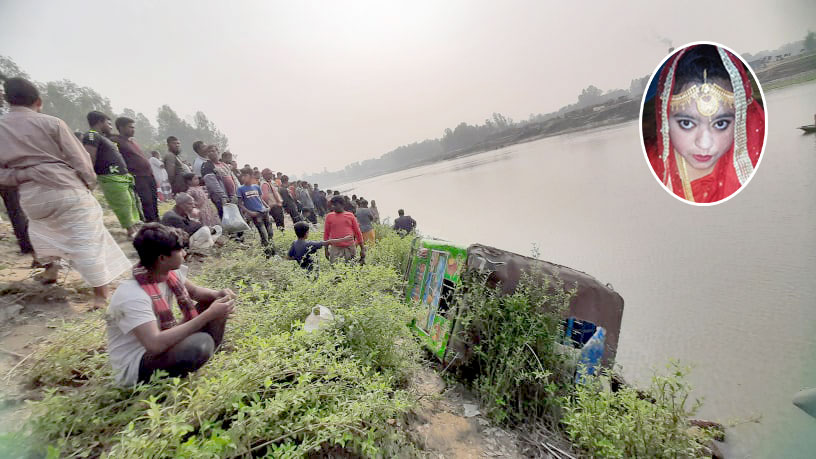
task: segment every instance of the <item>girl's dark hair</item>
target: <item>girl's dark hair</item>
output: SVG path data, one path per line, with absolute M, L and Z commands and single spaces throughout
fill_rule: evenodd
M 715 80 L 721 80 L 725 82 L 730 86 L 730 78 L 723 64 L 716 45 L 698 45 L 687 51 L 679 61 L 675 71 L 675 83 L 673 91 L 674 94 L 679 94 L 684 86 L 689 83 L 703 83 L 703 74 L 706 70 L 708 81 Z
M 195 176 L 195 174 L 190 172 L 186 173 L 184 173 L 183 172 L 182 177 L 185 183 L 192 181 L 192 180 Z
M 187 235 L 178 228 L 169 227 L 158 223 L 146 223 L 140 229 L 134 238 L 133 244 L 138 254 L 141 264 L 146 268 L 152 268 L 156 263 L 160 255 L 170 256 L 172 252 L 185 248 L 187 245 Z

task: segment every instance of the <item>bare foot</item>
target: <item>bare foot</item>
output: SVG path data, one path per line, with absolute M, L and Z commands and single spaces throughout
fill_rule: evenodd
M 45 265 L 46 268 L 44 272 L 35 277 L 38 281 L 45 285 L 52 284 L 56 283 L 58 278 L 59 270 L 59 263 L 49 263 Z
M 94 287 L 94 295 L 93 300 L 91 304 L 91 309 L 96 310 L 101 309 L 107 306 L 108 289 L 108 285 L 103 285 L 105 286 Z
M 97 310 L 105 308 L 107 305 L 107 299 L 98 297 L 95 296 L 93 300 L 90 305 L 91 306 L 91 310 Z

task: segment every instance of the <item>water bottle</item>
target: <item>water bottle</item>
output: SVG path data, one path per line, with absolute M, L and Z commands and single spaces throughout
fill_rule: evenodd
M 605 331 L 603 327 L 598 327 L 593 335 L 586 343 L 581 350 L 579 362 L 579 367 L 576 373 L 575 383 L 581 383 L 586 375 L 595 375 L 600 366 L 604 351 Z
M 304 323 L 303 330 L 309 333 L 334 320 L 334 316 L 330 309 L 318 304 L 312 308 L 312 311 L 306 319 Z

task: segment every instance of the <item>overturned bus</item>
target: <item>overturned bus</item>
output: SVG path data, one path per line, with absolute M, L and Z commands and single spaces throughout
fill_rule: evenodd
M 563 318 L 566 336 L 574 347 L 580 347 L 588 341 L 597 327 L 603 327 L 606 334 L 601 364 L 609 368 L 615 360 L 624 305 L 622 297 L 607 284 L 603 284 L 593 277 L 578 270 L 479 244 L 466 247 L 442 240 L 416 238 L 413 243 L 410 260 L 404 274 L 406 279 L 405 299 L 421 306 L 419 314 L 412 322 L 413 327 L 431 353 L 448 366 L 467 362 L 471 352 L 461 338 L 464 332 L 458 319 L 468 307 L 466 303 L 454 304 L 455 293 L 463 287 L 463 275 L 474 271 L 487 274 L 487 285 L 500 287 L 503 293 L 512 293 L 525 273 L 550 276 L 561 281 L 558 285 L 567 290 L 576 289 Z

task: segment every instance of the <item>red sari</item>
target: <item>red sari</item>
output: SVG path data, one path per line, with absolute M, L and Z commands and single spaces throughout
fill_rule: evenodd
M 687 198 L 677 163 L 676 154 L 670 140 L 668 123 L 671 96 L 674 91 L 674 73 L 678 62 L 683 55 L 695 46 L 690 46 L 679 51 L 669 58 L 659 76 L 657 91 L 655 98 L 655 107 L 657 126 L 657 137 L 654 143 L 646 145 L 647 155 L 652 168 L 662 184 L 676 195 L 690 201 L 702 203 L 713 203 L 724 199 L 732 195 L 750 180 L 761 154 L 765 131 L 765 122 L 764 109 L 752 96 L 751 84 L 746 70 L 740 59 L 728 51 L 718 47 L 724 65 L 731 78 L 731 82 L 734 89 L 735 123 L 734 143 L 726 154 L 717 161 L 712 172 L 705 176 L 690 182 L 691 195 Z

